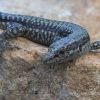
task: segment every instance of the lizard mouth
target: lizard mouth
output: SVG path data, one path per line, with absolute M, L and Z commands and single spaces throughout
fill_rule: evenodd
M 60 63 L 61 60 L 63 63 L 64 57 L 61 57 L 60 61 L 59 59 L 59 55 L 52 55 L 46 54 L 42 59 L 43 62 L 47 64 Z
M 46 63 L 50 63 L 54 62 L 53 59 L 54 59 L 54 55 L 46 54 L 42 59 L 43 62 Z
M 63 62 L 64 58 L 64 53 L 65 53 L 63 49 L 61 51 L 55 54 L 55 52 L 51 53 L 50 52 L 43 57 L 42 60 L 44 63 L 49 63 L 47 64 L 52 63 L 59 63 L 60 60 L 62 60 Z M 60 58 L 60 59 L 59 60 L 59 58 Z

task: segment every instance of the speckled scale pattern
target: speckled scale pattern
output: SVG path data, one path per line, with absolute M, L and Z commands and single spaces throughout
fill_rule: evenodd
M 34 19 L 35 18 L 31 19 L 30 23 L 31 21 L 31 26 L 30 28 L 30 24 L 29 22 L 28 28 L 29 26 L 28 31 L 26 35 L 29 36 L 27 38 L 30 36 L 30 39 L 38 43 L 41 43 L 46 45 L 50 45 L 52 42 L 55 36 L 65 37 L 63 36 L 67 35 L 66 36 L 72 32 L 70 30 L 66 28 L 66 31 L 65 28 L 61 27 L 63 23 L 55 21 L 44 19 L 40 18 L 38 19 L 36 18 Z M 31 36 L 32 34 L 33 36 L 32 38 Z M 30 33 L 33 32 L 33 34 Z M 30 35 L 28 35 L 29 33 Z M 67 32 L 64 32 L 65 31 Z M 37 38 L 34 38 L 35 37 Z
M 100 47 L 100 41 L 96 42 L 90 44 L 90 38 L 86 30 L 82 27 L 78 25 L 72 23 L 60 21 L 46 19 L 33 16 L 21 15 L 11 14 L 0 12 L 0 29 L 1 29 L 5 30 L 0 35 L 0 46 L 1 50 L 0 51 L 0 55 L 2 55 L 2 54 L 6 48 L 8 44 L 7 39 L 14 38 L 12 37 L 17 37 L 19 36 L 24 37 L 34 42 L 49 46 L 49 49 L 47 54 L 43 57 L 42 61 L 46 63 L 61 63 L 67 61 L 69 61 L 75 59 L 88 52 L 92 49 L 99 49 Z M 6 45 L 1 45 L 4 44 Z
M 10 27 L 7 25 L 6 24 L 6 22 L 13 22 L 21 24 L 26 27 L 26 32 L 23 32 L 23 37 L 29 38 L 31 40 L 35 42 L 40 43 L 46 45 L 50 45 L 52 43 L 54 36 L 62 36 L 60 37 L 66 36 L 72 32 L 71 28 L 64 27 L 65 23 L 63 22 L 51 20 L 46 19 L 42 18 L 39 18 L 31 16 L 17 15 L 10 14 L 0 13 L 0 18 L 1 22 L 2 22 L 0 26 L 4 28 Z M 13 32 L 9 33 L 12 34 L 13 34 Z M 5 23 L 4 25 L 2 24 Z M 15 30 L 16 32 L 16 27 Z M 6 27 L 4 26 L 8 26 Z

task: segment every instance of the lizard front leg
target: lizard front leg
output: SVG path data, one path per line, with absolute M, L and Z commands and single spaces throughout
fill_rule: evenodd
M 2 56 L 2 55 L 7 48 L 14 48 L 17 46 L 13 46 L 9 45 L 8 41 L 6 40 L 14 37 L 16 37 L 20 36 L 24 34 L 26 30 L 26 27 L 18 23 L 14 22 L 4 22 L 2 26 L 1 25 L 0 23 L 0 27 L 1 29 L 5 29 L 0 35 L 0 56 Z
M 97 41 L 93 42 L 89 45 L 91 45 L 91 50 L 93 50 L 100 49 L 100 41 Z

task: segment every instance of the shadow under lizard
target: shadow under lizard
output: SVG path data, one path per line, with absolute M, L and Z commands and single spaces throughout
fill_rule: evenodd
M 48 51 L 48 52 L 42 59 L 43 62 L 48 63 L 61 63 L 66 61 L 70 61 L 75 59 L 90 51 L 91 50 L 100 49 L 100 41 L 96 41 L 92 43 L 90 43 L 90 38 L 86 30 L 82 27 L 73 23 L 68 22 L 64 22 L 60 21 L 46 19 L 32 16 L 25 15 L 21 15 L 11 14 L 0 12 L 0 29 L 1 29 L 5 30 L 0 34 L 0 55 L 1 57 L 3 53 L 6 49 L 6 48 L 10 47 L 10 46 L 7 40 L 11 38 L 18 37 L 24 37 L 34 42 L 48 46 L 49 46 Z

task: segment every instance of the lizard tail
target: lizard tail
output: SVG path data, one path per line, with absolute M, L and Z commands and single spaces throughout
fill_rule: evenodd
M 91 48 L 91 50 L 93 50 L 100 49 L 100 41 L 97 41 L 93 42 L 90 44 Z

